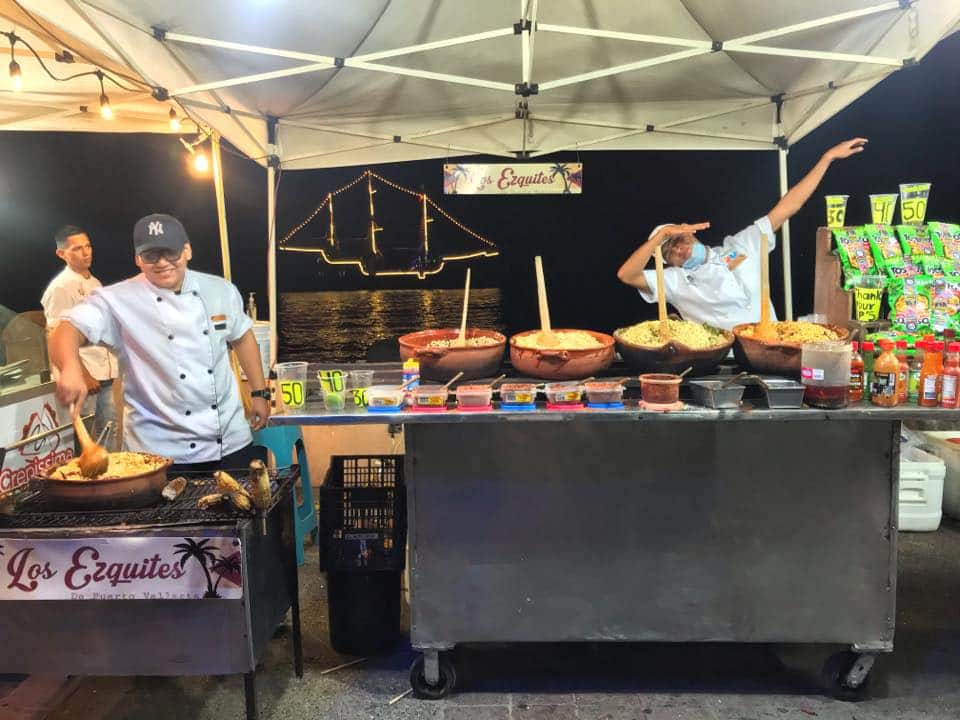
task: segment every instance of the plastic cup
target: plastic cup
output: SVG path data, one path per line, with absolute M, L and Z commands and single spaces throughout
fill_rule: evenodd
M 825 195 L 827 219 L 827 228 L 841 228 L 845 226 L 845 211 L 849 195 Z
M 887 280 L 884 276 L 865 275 L 857 279 L 854 285 L 855 316 L 857 321 L 864 322 L 872 322 L 879 319 L 883 295 Z
M 900 207 L 902 224 L 920 224 L 924 223 L 931 183 L 925 182 L 923 183 L 907 183 L 899 185 L 901 202 Z
M 277 363 L 276 369 L 279 394 L 284 412 L 294 412 L 304 407 L 306 396 L 306 383 L 308 363 L 304 362 Z
M 349 385 L 352 390 L 354 405 L 362 408 L 365 404 L 366 389 L 373 385 L 374 375 L 374 371 L 370 370 L 353 370 L 349 372 Z
M 873 194 L 869 195 L 871 214 L 871 222 L 874 224 L 883 224 L 888 225 L 892 223 L 895 209 L 899 195 L 895 193 L 891 194 Z
M 850 342 L 818 342 L 816 343 L 803 343 L 801 347 L 801 381 L 805 387 L 804 400 L 812 406 L 827 408 L 841 408 L 847 406 L 850 377 L 851 347 Z
M 333 412 L 341 411 L 345 409 L 349 379 L 348 373 L 340 369 L 329 368 L 319 370 L 317 375 L 326 410 Z

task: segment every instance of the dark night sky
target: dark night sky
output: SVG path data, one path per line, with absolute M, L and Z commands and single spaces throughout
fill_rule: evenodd
M 532 256 L 543 254 L 554 325 L 607 330 L 655 315 L 655 310 L 615 279 L 616 268 L 653 226 L 661 222 L 711 220 L 713 228 L 701 236 L 709 243 L 738 230 L 770 209 L 778 199 L 777 158 L 774 152 L 583 152 L 585 193 L 581 196 L 501 197 L 442 196 L 442 160 L 378 166 L 376 172 L 406 186 L 425 190 L 449 212 L 501 246 L 501 258 L 473 263 L 475 284 L 502 287 L 506 320 L 512 331 L 532 327 L 537 319 Z M 3 249 L 0 302 L 20 311 L 38 307 L 41 290 L 62 265 L 53 252 L 52 232 L 66 221 L 88 227 L 95 246 L 94 272 L 107 284 L 134 273 L 130 233 L 136 218 L 153 211 L 170 212 L 182 219 L 193 239 L 196 269 L 218 273 L 220 260 L 212 182 L 192 177 L 176 138 L 134 135 L 0 133 L 0 242 Z M 960 34 L 954 34 L 914 68 L 897 73 L 791 148 L 790 181 L 795 183 L 830 145 L 860 134 L 872 140 L 865 153 L 834 165 L 812 200 L 792 221 L 795 311 L 799 314 L 812 310 L 813 238 L 824 217 L 823 194 L 849 193 L 848 222 L 868 222 L 867 193 L 896 192 L 899 182 L 929 180 L 933 183 L 927 218 L 960 221 L 960 143 L 957 132 L 960 104 L 956 72 L 960 64 Z M 257 290 L 262 313 L 265 308 L 265 171 L 246 159 L 225 155 L 227 205 L 233 251 L 234 280 L 243 292 Z M 283 173 L 278 201 L 278 235 L 300 222 L 325 194 L 362 173 L 363 167 Z M 285 253 L 280 256 L 280 290 L 324 290 L 313 256 Z M 416 229 L 415 209 L 387 200 L 384 193 L 381 225 Z M 778 248 L 771 262 L 775 301 L 782 311 L 781 257 Z M 456 286 L 462 282 L 462 264 L 438 276 L 434 286 Z M 561 154 L 549 160 L 577 160 L 574 154 Z

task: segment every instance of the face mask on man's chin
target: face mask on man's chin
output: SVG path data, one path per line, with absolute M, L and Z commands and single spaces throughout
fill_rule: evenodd
M 693 270 L 706 262 L 707 256 L 707 251 L 706 246 L 699 242 L 694 242 L 690 255 L 686 261 L 682 264 L 682 269 Z

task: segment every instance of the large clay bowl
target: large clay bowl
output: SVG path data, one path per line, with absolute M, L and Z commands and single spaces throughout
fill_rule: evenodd
M 162 464 L 156 469 L 148 472 L 121 478 L 97 478 L 86 480 L 70 480 L 52 479 L 47 474 L 42 481 L 43 500 L 58 507 L 84 509 L 107 509 L 134 508 L 150 506 L 159 500 L 163 489 L 167 482 L 167 470 L 172 464 L 172 459 L 145 453 L 139 453 Z
M 614 332 L 617 351 L 629 366 L 641 373 L 678 373 L 692 366 L 692 376 L 711 374 L 727 355 L 734 343 L 734 334 L 728 331 L 722 331 L 725 339 L 722 345 L 704 349 L 694 349 L 672 339 L 666 345 L 659 347 L 643 346 L 628 342 L 620 336 L 621 329 Z
M 747 323 L 735 326 L 732 331 L 735 337 L 734 354 L 740 366 L 754 373 L 799 377 L 801 369 L 801 343 L 769 342 L 742 335 L 743 330 L 756 324 Z M 843 341 L 849 337 L 849 329 L 835 325 L 818 324 L 838 334 L 837 341 Z
M 510 354 L 511 362 L 516 372 L 522 375 L 549 380 L 571 380 L 589 377 L 597 374 L 611 365 L 614 358 L 614 338 L 606 334 L 588 330 L 577 330 L 589 334 L 602 343 L 602 347 L 585 349 L 534 349 L 519 347 L 515 341 L 520 338 L 536 334 L 540 330 L 532 330 L 519 333 L 510 338 Z M 560 329 L 556 332 L 575 332 L 571 330 Z
M 497 374 L 503 359 L 507 338 L 496 331 L 476 328 L 467 328 L 466 338 L 486 337 L 494 339 L 497 343 L 489 345 L 441 348 L 431 348 L 427 345 L 436 340 L 453 340 L 459 337 L 459 329 L 439 329 L 425 330 L 407 334 L 399 338 L 401 360 L 413 358 L 419 362 L 421 378 L 446 382 L 462 371 L 462 380 L 493 377 Z

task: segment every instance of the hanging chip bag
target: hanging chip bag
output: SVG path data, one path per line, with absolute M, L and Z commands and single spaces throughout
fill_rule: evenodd
M 884 271 L 891 278 L 902 278 L 917 274 L 908 272 L 904 259 L 902 248 L 892 226 L 877 224 L 863 225 L 863 234 L 868 240 L 871 252 L 878 269 Z
M 836 228 L 832 231 L 844 273 L 844 289 L 850 289 L 857 282 L 862 275 L 874 274 L 876 265 L 872 256 L 869 243 L 860 227 L 845 227 L 843 228 Z
M 916 225 L 896 225 L 896 232 L 901 244 L 904 254 L 912 256 L 936 255 L 937 252 L 928 230 L 926 226 Z
M 930 290 L 931 279 L 923 276 L 891 280 L 888 286 L 888 302 L 890 311 L 889 318 L 892 323 L 893 329 L 912 334 L 922 334 L 926 332 L 931 332 L 931 310 L 932 302 Z
M 960 225 L 956 224 L 937 222 L 930 222 L 927 227 L 932 241 L 938 253 L 951 260 L 960 262 Z
M 935 331 L 939 333 L 948 328 L 956 330 L 960 325 L 960 279 L 948 278 L 939 278 L 933 281 L 931 288 L 931 299 L 932 303 L 931 324 Z

